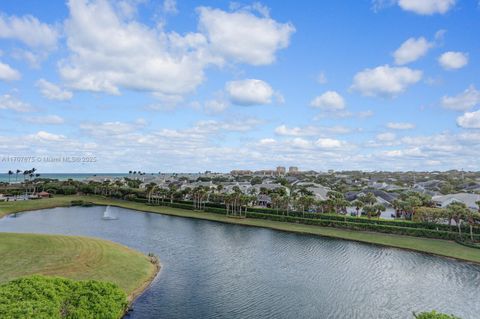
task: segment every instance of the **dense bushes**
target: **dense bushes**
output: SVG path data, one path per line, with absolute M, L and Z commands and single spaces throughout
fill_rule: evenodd
M 369 223 L 360 223 L 348 221 L 346 222 L 342 220 L 329 220 L 305 218 L 281 215 L 262 214 L 251 212 L 247 212 L 247 217 L 252 218 L 271 220 L 275 221 L 299 223 L 311 225 L 316 225 L 326 227 L 330 227 L 343 228 L 353 230 L 372 231 L 402 235 L 406 235 L 411 236 L 443 239 L 454 240 L 458 238 L 458 233 L 454 232 L 428 229 L 406 227 Z M 480 235 L 475 235 L 474 240 L 480 240 Z
M 449 315 L 436 312 L 437 311 L 433 311 L 431 312 L 424 312 L 417 315 L 418 314 L 414 314 L 414 317 L 417 319 L 459 319 L 461 318 L 451 315 Z
M 72 200 L 71 202 L 71 206 L 82 206 L 84 203 L 84 201 L 82 200 Z
M 127 305 L 125 292 L 112 283 L 92 281 L 75 281 L 68 279 L 47 277 L 35 275 L 14 280 L 8 283 L 0 285 L 0 310 L 1 318 L 13 318 L 17 319 L 35 318 L 39 319 L 46 318 L 78 318 L 87 319 L 92 318 L 116 319 L 122 317 Z
M 70 204 L 72 206 L 77 206 L 90 207 L 95 205 L 91 202 L 87 202 L 82 200 L 72 200 Z

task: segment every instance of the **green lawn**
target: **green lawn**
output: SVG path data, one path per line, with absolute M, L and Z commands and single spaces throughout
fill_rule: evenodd
M 58 276 L 78 280 L 90 279 L 115 283 L 120 287 L 131 297 L 136 296 L 150 281 L 156 273 L 156 266 L 152 264 L 147 256 L 121 245 L 108 241 L 90 238 L 74 236 L 46 235 L 34 234 L 0 233 L 0 284 L 19 277 L 34 274 L 39 274 L 51 276 Z
M 8 214 L 18 212 L 34 210 L 48 208 L 52 208 L 62 206 L 70 206 L 70 201 L 80 198 L 73 194 L 72 196 L 59 196 L 47 199 L 30 200 L 24 201 L 20 201 L 0 202 L 0 218 Z
M 255 219 L 242 219 L 230 218 L 223 215 L 164 207 L 156 206 L 149 206 L 141 203 L 117 200 L 95 196 L 66 196 L 49 199 L 43 199 L 26 203 L 0 203 L 0 215 L 20 211 L 37 209 L 58 206 L 68 206 L 72 199 L 80 199 L 102 205 L 109 205 L 162 214 L 192 218 L 204 219 L 213 221 L 274 229 L 278 230 L 331 237 L 357 241 L 400 248 L 407 249 L 480 263 L 480 249 L 476 249 L 464 246 L 451 241 L 423 238 L 371 232 L 353 231 L 334 228 L 298 224 Z

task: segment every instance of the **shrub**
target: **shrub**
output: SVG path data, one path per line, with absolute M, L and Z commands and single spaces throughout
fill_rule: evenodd
M 82 206 L 84 203 L 84 201 L 82 200 L 72 200 L 71 202 L 71 206 Z
M 450 315 L 439 313 L 435 311 L 430 311 L 432 312 L 424 312 L 417 315 L 418 314 L 414 314 L 414 317 L 417 319 L 459 319 L 461 318 L 451 315 Z
M 36 318 L 40 319 L 52 318 L 56 319 L 61 318 L 80 318 L 84 319 L 95 318 L 116 319 L 122 317 L 127 305 L 126 293 L 113 283 L 93 281 L 76 281 L 68 279 L 35 275 L 14 280 L 5 284 L 0 285 L 0 313 L 2 318 L 11 319 Z

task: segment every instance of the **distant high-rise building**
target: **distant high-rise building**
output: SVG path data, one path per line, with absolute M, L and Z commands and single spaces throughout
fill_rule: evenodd
M 282 166 L 278 166 L 276 169 L 276 174 L 279 175 L 285 175 L 286 173 L 286 168 Z
M 290 166 L 288 171 L 290 175 L 291 174 L 294 175 L 294 174 L 298 174 L 299 172 L 299 171 L 298 167 L 294 166 Z

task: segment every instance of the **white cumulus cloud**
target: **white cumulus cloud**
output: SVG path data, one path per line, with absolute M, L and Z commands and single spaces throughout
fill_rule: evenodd
M 255 65 L 261 65 L 270 64 L 275 61 L 275 54 L 277 50 L 285 48 L 289 45 L 290 37 L 294 33 L 295 29 L 291 23 L 280 23 L 267 16 L 258 16 L 246 10 L 231 12 L 226 12 L 219 9 L 215 9 L 206 7 L 201 7 L 197 10 L 200 16 L 199 25 L 200 30 L 206 34 L 212 50 L 216 53 L 239 62 Z
M 59 34 L 58 30 L 52 26 L 41 22 L 36 18 L 30 15 L 20 17 L 14 16 L 0 15 L 0 38 L 13 39 L 20 41 L 30 47 L 46 49 L 52 49 L 56 47 Z
M 58 100 L 62 101 L 69 100 L 73 97 L 73 93 L 71 91 L 65 90 L 54 84 L 44 79 L 41 79 L 36 82 L 36 86 L 40 89 L 41 94 L 45 97 L 52 100 Z
M 468 63 L 468 55 L 465 53 L 459 52 L 449 51 L 444 53 L 438 58 L 439 65 L 440 64 L 444 69 L 449 70 L 458 69 L 463 67 L 467 65 Z
M 457 122 L 458 126 L 465 128 L 467 128 L 480 129 L 480 110 L 478 110 L 474 112 L 467 112 L 465 113 L 461 116 L 457 118 Z
M 464 111 L 468 110 L 472 108 L 476 105 L 480 103 L 480 91 L 476 90 L 475 86 L 471 84 L 468 88 L 461 93 L 455 96 L 446 96 L 442 97 L 441 104 L 442 102 L 443 107 L 449 109 L 457 111 Z
M 366 96 L 388 96 L 392 97 L 404 92 L 409 86 L 418 82 L 422 77 L 422 71 L 411 69 L 407 67 L 392 67 L 388 65 L 384 65 L 371 69 L 368 68 L 358 73 L 354 77 L 351 89 L 357 91 Z
M 230 101 L 234 104 L 247 106 L 254 105 L 259 105 L 270 104 L 272 101 L 272 97 L 274 94 L 272 87 L 267 83 L 261 80 L 255 79 L 244 79 L 246 80 L 232 81 L 227 83 L 225 89 L 229 97 Z
M 310 105 L 314 107 L 319 108 L 326 111 L 336 111 L 343 110 L 345 107 L 345 102 L 343 98 L 338 92 L 334 91 L 327 91 L 321 95 L 316 97 L 311 101 Z
M 106 0 L 71 0 L 68 5 L 70 14 L 65 23 L 65 31 L 69 55 L 60 63 L 59 72 L 68 87 L 79 90 L 120 94 L 122 89 L 152 92 L 168 101 L 172 95 L 176 100 L 194 91 L 205 79 L 205 69 L 210 66 L 233 62 L 242 62 L 254 65 L 267 64 L 274 62 L 277 50 L 288 46 L 290 37 L 294 30 L 293 25 L 279 23 L 267 16 L 258 16 L 247 10 L 229 12 L 204 7 L 198 8 L 199 21 L 198 26 L 199 32 L 191 32 L 184 34 L 165 31 L 163 27 L 150 27 L 133 18 L 126 18 Z M 167 1 L 168 6 L 172 8 L 174 1 Z
M 456 0 L 398 0 L 398 5 L 404 10 L 413 12 L 422 15 L 444 14 L 450 10 L 455 4 Z
M 51 133 L 44 131 L 40 131 L 36 133 L 29 135 L 30 138 L 38 141 L 45 142 L 57 142 L 65 140 L 67 138 L 63 135 Z
M 181 95 L 192 91 L 204 80 L 204 68 L 208 65 L 215 62 L 206 48 L 207 40 L 201 33 L 189 33 L 184 36 L 174 33 L 167 33 L 160 29 L 149 27 L 139 22 L 122 18 L 107 1 L 101 0 L 96 1 L 72 0 L 69 3 L 70 15 L 65 24 L 66 28 L 67 44 L 71 54 L 60 65 L 60 74 L 72 88 L 97 92 L 106 92 L 112 94 L 119 94 L 121 88 L 144 91 L 151 91 L 166 95 Z
M 9 94 L 5 94 L 1 96 L 0 97 L 0 110 L 11 110 L 19 112 L 25 112 L 32 111 L 32 107 L 28 104 Z
M 396 65 L 403 65 L 415 61 L 426 54 L 433 44 L 428 41 L 423 37 L 417 38 L 417 39 L 412 37 L 406 40 L 393 54 L 395 61 Z
M 21 78 L 21 74 L 16 70 L 7 64 L 0 62 L 0 80 L 7 81 L 11 81 L 18 80 Z
M 335 149 L 340 148 L 346 145 L 347 144 L 343 141 L 335 139 L 329 138 L 319 138 L 315 143 L 316 146 L 320 148 L 327 149 Z

